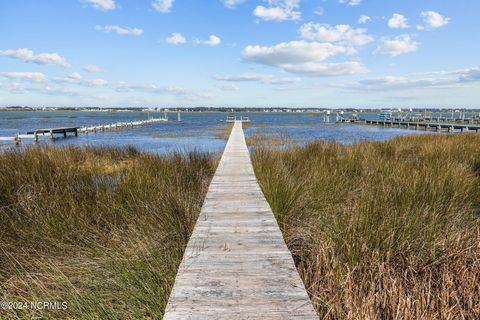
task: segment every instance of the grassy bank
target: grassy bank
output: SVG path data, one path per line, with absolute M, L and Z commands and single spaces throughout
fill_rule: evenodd
M 255 170 L 262 188 L 278 220 L 288 246 L 293 253 L 297 266 L 321 318 L 331 319 L 427 319 L 480 318 L 480 136 L 473 134 L 449 135 L 407 136 L 380 143 L 361 143 L 350 146 L 317 142 L 304 147 L 292 147 L 286 150 L 257 147 L 253 159 Z
M 8 301 L 30 301 L 67 302 L 67 310 L 0 310 L 0 319 L 32 318 L 119 319 L 161 318 L 186 244 L 199 212 L 210 180 L 214 173 L 215 161 L 205 154 L 174 155 L 159 157 L 138 152 L 133 149 L 68 148 L 32 148 L 25 151 L 14 151 L 0 155 L 0 268 L 1 299 Z

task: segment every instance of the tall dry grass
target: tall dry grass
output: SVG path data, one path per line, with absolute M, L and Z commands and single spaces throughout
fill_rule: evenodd
M 23 151 L 12 151 L 0 155 L 0 300 L 25 302 L 29 301 L 68 302 L 67 310 L 0 310 L 0 319 L 42 319 L 46 318 L 73 319 L 161 319 L 185 247 L 198 215 L 210 180 L 214 172 L 215 162 L 209 155 L 194 153 L 160 157 L 138 152 L 134 149 L 86 148 L 66 147 L 62 148 L 33 148 Z
M 476 134 L 454 135 L 405 136 L 381 143 L 369 142 L 348 146 L 319 142 L 283 150 L 261 147 L 255 148 L 253 159 L 256 174 L 263 190 L 278 220 L 288 246 L 292 252 L 298 269 L 321 319 L 480 319 L 480 136 Z

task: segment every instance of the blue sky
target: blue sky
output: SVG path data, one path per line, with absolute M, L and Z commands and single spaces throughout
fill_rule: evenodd
M 477 39 L 480 32 L 480 1 L 455 0 L 169 0 L 1 0 L 0 5 L 0 105 L 125 107 L 130 106 L 163 107 L 167 106 L 342 107 L 457 107 L 480 108 L 480 43 Z

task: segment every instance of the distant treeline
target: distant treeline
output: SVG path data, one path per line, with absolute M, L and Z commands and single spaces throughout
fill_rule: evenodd
M 6 107 L 0 107 L 0 111 L 133 111 L 137 112 L 142 111 L 148 112 L 157 111 L 178 112 L 176 111 L 189 112 L 219 112 L 232 113 L 265 112 L 290 112 L 313 113 L 329 111 L 334 112 L 338 112 L 342 111 L 348 113 L 376 113 L 383 109 L 388 110 L 392 109 L 388 107 L 382 108 L 373 108 L 369 109 L 361 108 L 320 108 L 284 107 L 270 107 L 266 108 L 248 107 L 152 107 L 85 107 L 41 107 L 19 106 L 8 106 Z M 411 112 L 417 113 L 428 112 L 451 112 L 453 108 L 413 108 Z M 454 108 L 455 112 L 471 112 L 473 113 L 480 112 L 478 109 L 458 108 Z

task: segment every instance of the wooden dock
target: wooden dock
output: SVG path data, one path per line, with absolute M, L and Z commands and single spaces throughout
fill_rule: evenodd
M 45 136 L 46 133 L 52 140 L 55 134 L 61 134 L 65 138 L 67 137 L 67 133 L 72 133 L 76 137 L 80 133 L 87 134 L 91 132 L 95 134 L 97 133 L 120 129 L 124 128 L 133 127 L 162 122 L 167 122 L 169 118 L 165 117 L 166 118 L 150 118 L 145 120 L 141 120 L 126 122 L 118 122 L 110 124 L 97 125 L 86 127 L 62 127 L 41 129 L 37 129 L 30 131 L 25 134 L 18 133 L 12 137 L 0 137 L 0 141 L 15 141 L 17 145 L 24 139 L 32 139 L 36 142 L 40 141 L 39 140 L 39 135 Z
M 466 124 L 454 123 L 432 122 L 423 122 L 425 121 L 417 122 L 401 120 L 376 120 L 354 119 L 347 119 L 343 118 L 336 122 L 341 123 L 353 123 L 395 128 L 414 129 L 418 130 L 419 129 L 434 131 L 461 132 L 480 132 L 480 124 Z
M 45 135 L 45 133 L 49 134 L 52 138 L 54 134 L 60 134 L 64 136 L 62 137 L 67 137 L 67 133 L 72 133 L 76 136 L 78 136 L 78 132 L 80 128 L 81 127 L 61 127 L 59 128 L 38 129 L 37 129 L 31 132 L 27 132 L 27 135 L 33 135 L 35 136 L 39 134 Z
M 271 210 L 257 182 L 250 159 L 243 132 L 241 121 L 235 121 L 232 131 L 219 165 L 211 183 L 198 220 L 183 257 L 163 319 L 318 319 Z

